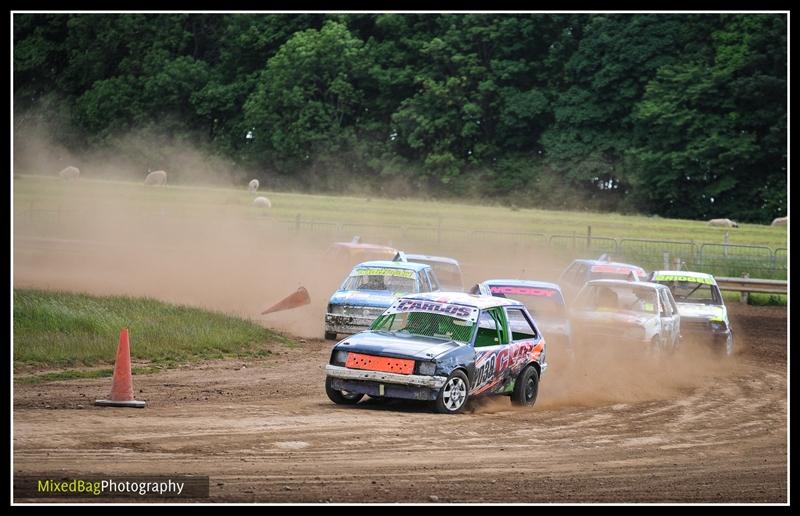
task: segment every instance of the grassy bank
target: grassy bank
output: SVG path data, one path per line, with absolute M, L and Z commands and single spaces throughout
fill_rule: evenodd
M 722 244 L 726 232 L 730 243 L 785 248 L 787 241 L 786 227 L 774 227 L 756 224 L 741 224 L 738 229 L 709 227 L 706 222 L 609 213 L 529 209 L 514 209 L 497 201 L 490 204 L 475 200 L 462 202 L 403 199 L 383 199 L 362 197 L 269 192 L 264 192 L 272 201 L 272 208 L 267 212 L 272 219 L 294 220 L 299 214 L 303 220 L 330 221 L 341 223 L 402 224 L 408 226 L 441 226 L 445 228 L 467 228 L 473 230 L 525 232 L 585 236 L 590 225 L 594 237 L 661 239 L 715 243 Z M 184 186 L 148 187 L 138 183 L 81 179 L 73 183 L 42 176 L 16 176 L 14 180 L 14 215 L 23 219 L 33 212 L 46 216 L 48 209 L 56 223 L 59 214 L 100 202 L 107 202 L 120 206 L 132 206 L 141 212 L 158 212 L 163 209 L 176 216 L 189 216 L 212 208 L 215 213 L 248 216 L 264 214 L 263 210 L 251 206 L 253 196 L 247 193 L 243 184 L 239 189 Z
M 747 304 L 755 306 L 788 306 L 788 296 L 780 294 L 750 293 L 748 297 L 748 302 Z M 741 294 L 737 292 L 730 292 L 722 291 L 723 297 L 726 303 L 736 303 L 740 302 Z
M 22 366 L 31 366 L 49 368 L 113 365 L 121 327 L 129 327 L 131 354 L 133 361 L 149 363 L 149 367 L 167 367 L 197 360 L 236 357 L 256 357 L 269 355 L 264 345 L 271 342 L 293 347 L 293 342 L 289 339 L 249 321 L 218 313 L 160 302 L 152 299 L 124 297 L 98 297 L 80 294 L 31 290 L 15 290 L 13 313 L 15 369 Z M 93 370 L 55 373 L 54 380 L 77 375 L 81 377 L 110 375 L 110 368 Z

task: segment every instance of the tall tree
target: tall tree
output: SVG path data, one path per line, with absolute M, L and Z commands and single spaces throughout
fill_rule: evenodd
M 257 89 L 247 100 L 244 107 L 246 122 L 252 126 L 253 143 L 251 150 L 255 152 L 267 151 L 278 157 L 295 163 L 306 161 L 317 155 L 335 152 L 352 145 L 353 127 L 362 96 L 359 84 L 367 68 L 362 42 L 351 34 L 343 24 L 329 20 L 320 30 L 310 29 L 295 33 L 268 62 L 258 81 Z
M 727 15 L 722 17 L 722 26 L 712 34 L 713 52 L 708 57 L 662 67 L 648 86 L 644 98 L 637 107 L 638 132 L 644 143 L 630 153 L 635 157 L 636 177 L 636 199 L 643 210 L 670 216 L 701 218 L 721 216 L 766 222 L 786 211 L 786 61 L 785 18 L 768 15 Z

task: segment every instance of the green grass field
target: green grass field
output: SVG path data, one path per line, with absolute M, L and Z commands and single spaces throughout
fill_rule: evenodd
M 748 304 L 756 306 L 788 306 L 788 296 L 779 294 L 750 293 L 748 297 Z M 726 304 L 731 303 L 736 303 L 740 302 L 741 294 L 736 292 L 723 292 L 723 297 Z
M 277 343 L 291 347 L 295 343 L 284 336 L 246 320 L 193 308 L 160 302 L 152 299 L 124 297 L 98 297 L 80 294 L 15 289 L 13 313 L 15 369 L 27 366 L 53 368 L 97 366 L 92 370 L 51 373 L 49 379 L 111 375 L 111 369 L 98 367 L 113 364 L 121 327 L 129 327 L 132 360 L 146 364 L 140 372 L 205 359 L 220 359 L 232 357 L 264 357 L 272 353 L 264 348 L 266 343 Z
M 753 224 L 741 224 L 739 228 L 718 228 L 708 226 L 705 221 L 697 221 L 579 211 L 559 211 L 528 209 L 512 209 L 506 206 L 471 203 L 298 194 L 294 193 L 262 192 L 272 200 L 273 207 L 268 212 L 270 218 L 290 221 L 299 215 L 304 220 L 351 223 L 392 224 L 492 231 L 525 232 L 583 236 L 591 225 L 593 237 L 634 238 L 689 241 L 721 244 L 727 231 L 730 244 L 755 245 L 784 249 L 787 244 L 787 228 Z M 147 187 L 139 183 L 82 179 L 73 183 L 42 176 L 14 176 L 14 215 L 23 218 L 29 210 L 68 210 L 72 206 L 104 199 L 109 203 L 131 203 L 145 212 L 159 209 L 168 203 L 171 214 L 186 215 L 210 209 L 222 214 L 258 215 L 265 212 L 249 205 L 252 199 L 243 186 L 239 189 L 178 186 Z

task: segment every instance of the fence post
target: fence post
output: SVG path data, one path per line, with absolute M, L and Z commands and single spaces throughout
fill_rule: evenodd
M 744 292 L 744 291 L 740 293 L 740 302 L 744 304 L 748 304 L 749 298 L 749 292 Z M 742 273 L 742 278 L 748 278 L 750 277 L 749 273 Z
M 728 253 L 729 237 L 729 233 L 727 230 L 724 234 L 723 242 L 724 244 L 723 251 L 725 258 L 728 258 Z
M 679 256 L 676 256 L 675 259 L 675 270 L 682 270 L 682 266 L 681 259 Z
M 572 246 L 573 252 L 576 248 L 576 233 L 573 229 L 572 234 Z
M 592 233 L 592 229 L 590 224 L 588 227 L 587 234 L 587 243 L 586 248 L 587 246 L 587 252 L 591 247 Z
M 669 270 L 670 269 L 669 264 L 669 252 L 665 251 L 663 253 L 663 258 L 664 268 L 665 270 Z
M 704 266 L 704 246 L 706 245 L 701 243 L 699 247 L 698 254 L 698 256 L 694 265 L 695 268 L 702 271 Z

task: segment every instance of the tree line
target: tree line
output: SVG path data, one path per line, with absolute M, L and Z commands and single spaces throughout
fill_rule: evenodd
M 68 124 L 62 143 L 81 148 L 96 147 L 136 127 L 157 127 L 167 137 L 201 142 L 213 153 L 293 185 L 332 192 L 353 181 L 382 194 L 492 199 L 522 207 L 587 208 L 685 218 L 727 217 L 762 223 L 787 212 L 787 19 L 779 14 L 83 14 L 14 14 L 14 115 L 41 107 Z

